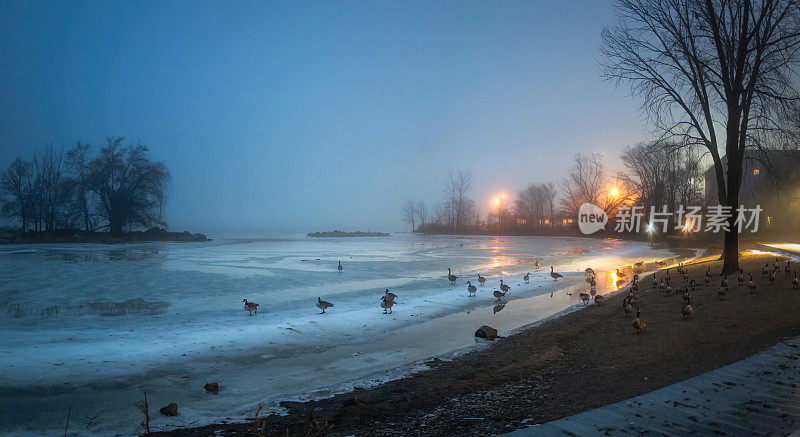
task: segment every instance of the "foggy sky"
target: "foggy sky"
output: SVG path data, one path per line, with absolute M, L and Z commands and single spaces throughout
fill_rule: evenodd
M 529 183 L 561 179 L 574 153 L 604 152 L 612 165 L 622 147 L 647 139 L 635 99 L 601 79 L 598 63 L 601 27 L 615 20 L 611 1 L 538 1 L 516 2 L 351 2 L 0 2 L 0 164 L 4 169 L 15 156 L 30 158 L 33 148 L 47 141 L 67 147 L 80 140 L 100 147 L 108 136 L 120 136 L 149 145 L 153 158 L 165 161 L 173 177 L 167 215 L 171 229 L 204 232 L 227 230 L 404 230 L 399 211 L 404 199 L 424 200 L 432 211 L 448 169 L 472 170 L 475 181 L 473 195 L 485 214 L 491 194 L 503 190 L 511 194 Z

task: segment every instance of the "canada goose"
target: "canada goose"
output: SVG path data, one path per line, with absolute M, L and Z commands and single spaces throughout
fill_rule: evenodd
M 727 286 L 726 286 L 723 284 L 722 283 L 718 289 L 718 297 L 722 300 L 727 292 Z
M 634 264 L 637 267 L 642 267 L 644 263 L 644 261 L 641 261 Z
M 653 272 L 652 287 L 652 289 L 655 290 L 659 285 L 659 281 L 657 281 L 655 272 L 654 274 Z
M 665 294 L 668 295 L 672 293 L 672 289 L 669 283 L 667 281 L 667 284 L 665 288 Z
M 625 276 L 624 270 L 622 273 L 617 267 L 616 271 L 616 275 L 621 278 L 624 278 Z
M 630 298 L 625 298 L 623 301 L 623 311 L 625 312 L 626 316 L 630 315 L 632 311 L 632 306 L 630 300 Z
M 319 308 L 323 310 L 320 314 L 326 313 L 325 312 L 325 310 L 334 306 L 332 303 L 326 301 L 322 301 L 320 297 L 318 297 L 318 301 L 316 305 Z
M 504 308 L 506 304 L 504 303 L 500 303 L 502 304 L 498 304 L 493 307 L 493 314 L 495 314 L 499 312 Z
M 743 286 L 744 284 L 744 278 L 743 269 L 740 269 L 740 273 L 737 278 L 737 281 L 739 286 Z
M 384 297 L 387 299 L 394 301 L 397 297 L 397 295 L 393 293 L 389 292 L 388 288 L 387 290 L 386 288 Z
M 754 294 L 752 293 L 757 292 L 757 286 L 754 282 L 752 277 L 752 273 L 750 273 L 748 284 L 748 288 L 749 288 L 751 294 Z
M 479 274 L 478 275 L 478 281 L 482 287 L 485 284 L 486 280 L 487 279 Z
M 633 304 L 637 302 L 638 301 L 637 297 L 634 293 L 630 293 L 626 298 L 630 304 Z
M 505 284 L 504 283 L 502 279 L 500 281 L 500 287 L 503 292 L 507 292 L 510 290 L 510 286 L 509 286 Z
M 589 294 L 584 293 L 580 293 L 580 297 L 584 304 L 584 305 L 588 305 L 588 300 L 589 302 L 590 298 Z
M 392 308 L 395 304 L 395 302 L 393 299 L 389 299 L 385 296 L 384 295 L 381 299 L 382 301 L 380 305 L 383 309 L 384 314 L 387 314 L 387 309 L 389 314 L 393 313 L 392 312 Z M 324 308 L 323 311 L 324 313 Z
M 684 302 L 687 302 L 691 297 L 690 293 L 687 286 L 684 291 L 683 298 Z
M 637 281 L 638 282 L 633 282 L 631 285 L 631 291 L 636 292 L 640 291 L 639 290 L 639 282 Z
M 594 270 L 591 268 L 586 268 L 585 271 L 585 275 L 590 276 L 594 276 L 595 274 Z
M 623 279 L 618 279 L 615 284 L 617 288 L 622 288 L 623 284 L 624 286 L 625 280 Z
M 558 278 L 563 278 L 563 276 L 561 274 L 554 272 L 554 269 L 552 265 L 550 275 L 554 280 L 555 281 L 557 281 Z
M 526 273 L 523 277 L 525 283 L 529 283 L 530 275 L 529 271 L 528 273 Z
M 776 270 L 774 269 L 770 271 L 769 278 L 770 285 L 774 285 L 774 283 L 776 279 Z
M 666 273 L 664 278 L 666 282 L 670 282 L 671 278 L 671 275 L 669 273 L 669 268 L 668 270 L 667 268 Z
M 592 275 L 591 280 L 589 283 L 591 287 L 596 287 L 597 282 L 596 281 L 594 275 L 593 277 Z
M 790 264 L 791 261 L 789 260 L 787 260 L 787 264 L 784 269 L 785 275 L 788 277 L 791 271 Z
M 800 288 L 800 280 L 798 280 L 796 268 L 794 271 L 794 276 L 792 279 L 792 285 L 794 289 Z
M 343 268 L 341 264 L 341 261 L 338 262 L 338 266 L 337 268 L 339 272 L 342 272 Z
M 687 318 L 692 315 L 693 309 L 691 305 L 691 298 L 689 298 L 686 303 L 683 307 L 681 313 L 684 319 L 689 319 Z
M 470 296 L 474 295 L 476 293 L 477 289 L 476 287 L 472 285 L 470 281 L 467 281 L 467 283 L 468 287 L 467 287 L 469 295 Z
M 685 282 L 688 282 L 688 271 L 686 270 L 685 269 L 682 275 L 683 278 Z
M 495 301 L 501 301 L 501 298 L 506 296 L 506 292 L 502 292 L 498 290 L 493 291 L 493 295 L 498 299 Z
M 258 311 L 259 304 L 254 302 L 248 302 L 248 300 L 247 299 L 243 299 L 244 305 L 244 310 L 249 312 L 248 316 L 249 315 L 253 315 L 252 314 L 254 311 L 257 315 L 257 309 Z
M 774 262 L 773 267 L 774 270 L 778 270 L 779 266 L 779 260 L 777 257 L 775 260 L 775 264 Z
M 768 274 L 768 264 L 764 264 L 766 265 L 762 268 L 762 279 L 763 279 L 767 278 Z
M 663 278 L 660 278 L 659 281 L 658 285 L 660 290 L 663 291 L 666 289 L 667 284 L 666 284 L 663 282 Z
M 712 282 L 712 277 L 708 275 L 706 277 L 705 275 L 704 282 L 706 287 L 710 286 Z
M 451 284 L 451 285 L 455 285 L 456 281 L 458 278 L 458 276 L 452 275 L 451 270 L 452 269 L 448 268 L 448 278 Z
M 729 286 L 728 281 L 727 277 L 728 277 L 727 273 L 724 273 L 723 279 L 722 282 L 722 286 L 726 288 Z
M 633 279 L 634 282 L 638 282 L 640 278 L 639 275 L 640 274 L 634 274 Z
M 590 287 L 590 295 L 593 299 L 596 296 L 597 292 L 595 287 Z
M 636 317 L 632 323 L 632 325 L 638 334 L 640 334 L 642 330 L 646 328 L 646 323 L 641 317 L 640 310 L 637 309 L 637 313 Z
M 596 306 L 597 305 L 602 305 L 605 303 L 606 299 L 603 295 L 596 295 L 594 298 Z

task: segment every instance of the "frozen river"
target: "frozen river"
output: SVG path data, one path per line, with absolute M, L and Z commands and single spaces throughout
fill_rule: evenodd
M 115 245 L 54 245 L 0 246 L 0 433 L 63 433 L 68 407 L 72 407 L 70 429 L 80 433 L 136 435 L 141 418 L 134 405 L 146 390 L 155 428 L 196 425 L 251 414 L 260 401 L 267 410 L 278 410 L 278 400 L 313 398 L 398 377 L 423 367 L 421 361 L 434 356 L 447 356 L 475 347 L 473 331 L 485 323 L 507 332 L 574 308 L 579 300 L 559 290 L 585 286 L 583 270 L 589 266 L 600 272 L 634 262 L 671 257 L 670 251 L 649 249 L 644 243 L 579 238 L 415 236 L 399 234 L 390 237 L 319 239 L 290 234 L 265 238 L 219 238 L 209 243 L 158 243 Z M 386 287 L 399 296 L 393 314 L 383 314 L 378 301 Z M 492 295 L 502 277 L 512 288 L 499 312 Z M 477 272 L 489 278 L 474 298 L 467 295 L 465 280 L 476 282 Z M 172 401 L 180 404 L 178 417 L 162 417 L 157 410 Z M 257 315 L 249 316 L 241 304 L 244 297 L 261 305 Z M 336 305 L 322 316 L 315 304 L 318 296 Z M 221 384 L 218 396 L 204 392 L 202 385 L 211 381 Z M 548 274 L 551 264 L 566 277 L 555 284 Z M 455 287 L 448 284 L 447 267 L 461 277 Z M 531 271 L 531 284 L 523 284 L 522 274 Z M 538 258 L 543 269 L 533 269 Z M 335 269 L 341 259 L 344 271 Z

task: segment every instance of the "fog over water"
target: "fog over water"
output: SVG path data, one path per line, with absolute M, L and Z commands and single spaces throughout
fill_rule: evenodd
M 394 231 L 405 228 L 400 219 L 400 205 L 407 197 L 435 204 L 447 169 L 470 169 L 474 175 L 473 196 L 485 214 L 490 194 L 503 190 L 512 193 L 529 183 L 561 179 L 574 153 L 604 151 L 612 168 L 620 148 L 645 139 L 635 101 L 600 79 L 598 42 L 602 26 L 615 20 L 611 2 L 450 2 L 354 3 L 307 2 L 163 3 L 113 2 L 4 2 L 0 7 L 0 96 L 0 167 L 5 167 L 16 155 L 30 158 L 33 148 L 47 141 L 68 147 L 80 140 L 100 147 L 109 135 L 120 135 L 150 145 L 153 157 L 167 163 L 173 177 L 167 217 L 172 229 L 213 233 L 230 230 L 317 230 L 335 228 Z

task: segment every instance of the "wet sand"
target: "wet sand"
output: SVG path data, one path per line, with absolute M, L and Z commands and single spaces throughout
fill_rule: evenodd
M 730 290 L 723 301 L 717 295 L 721 263 L 708 258 L 689 268 L 689 276 L 702 284 L 706 265 L 714 272 L 714 286 L 700 286 L 692 293 L 694 313 L 687 321 L 681 317 L 682 293 L 668 295 L 651 288 L 652 275 L 642 278 L 639 303 L 647 328 L 638 336 L 631 325 L 633 317 L 624 315 L 621 304 L 626 291 L 610 296 L 606 304 L 567 314 L 521 331 L 491 345 L 448 361 L 435 360 L 428 363 L 432 369 L 375 387 L 308 402 L 284 402 L 288 415 L 269 415 L 260 422 L 265 435 L 307 435 L 307 431 L 325 429 L 329 435 L 482 435 L 506 432 L 523 426 L 557 419 L 639 395 L 738 361 L 776 344 L 782 340 L 800 335 L 800 290 L 792 289 L 790 278 L 783 274 L 783 260 L 774 286 L 761 279 L 761 266 L 775 262 L 774 256 L 745 254 L 741 263 L 746 272 L 753 272 L 760 293 L 752 295 L 746 286 L 738 287 L 735 275 L 729 278 Z M 210 425 L 206 427 L 172 431 L 160 435 L 238 435 L 251 429 L 252 423 Z M 683 287 L 684 280 L 671 269 L 673 288 Z

